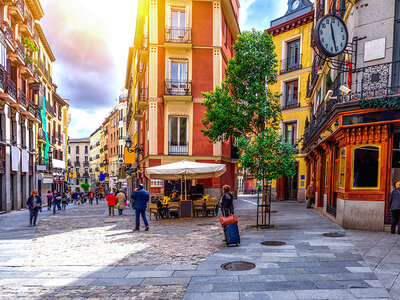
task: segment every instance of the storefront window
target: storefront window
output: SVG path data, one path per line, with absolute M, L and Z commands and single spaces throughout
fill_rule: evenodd
M 353 188 L 374 188 L 378 187 L 379 181 L 379 147 L 373 146 L 365 146 L 354 149 L 353 170 Z
M 343 147 L 340 151 L 340 178 L 339 187 L 341 188 L 345 188 L 345 178 L 346 160 L 346 149 L 344 148 Z

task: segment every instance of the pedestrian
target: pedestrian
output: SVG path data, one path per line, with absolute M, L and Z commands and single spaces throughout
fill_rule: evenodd
M 62 204 L 62 210 L 64 210 L 65 212 L 68 200 L 67 193 L 63 192 L 65 193 L 62 193 L 62 200 L 61 198 Z
M 98 205 L 99 204 L 99 200 L 101 196 L 99 191 L 96 191 L 95 196 L 96 201 L 96 205 Z
M 392 213 L 391 220 L 391 232 L 393 235 L 396 231 L 396 225 L 398 225 L 398 229 L 397 232 L 400 236 L 400 181 L 397 181 L 395 185 L 395 190 L 393 190 L 390 196 L 390 199 L 389 204 L 391 215 Z
M 78 194 L 76 190 L 72 195 L 72 200 L 73 198 L 74 205 L 77 205 L 78 198 Z
M 307 206 L 305 206 L 309 209 L 312 208 L 312 204 L 314 204 L 315 200 L 315 189 L 313 181 L 311 181 L 309 186 L 307 187 L 306 192 L 307 202 Z
M 232 214 L 234 214 L 233 200 L 233 196 L 231 192 L 230 187 L 229 185 L 224 185 L 222 189 L 223 194 L 222 195 L 220 203 L 221 202 L 222 215 L 226 217 Z
M 69 203 L 71 200 L 71 195 L 70 190 L 67 190 L 66 194 L 67 198 L 67 205 L 69 205 Z
M 111 192 L 107 195 L 106 199 L 108 204 L 109 212 L 109 216 L 111 216 L 111 213 L 113 217 L 114 215 L 114 208 L 117 202 L 117 199 Z
M 48 191 L 46 195 L 48 202 L 48 210 L 51 210 L 51 206 L 53 201 L 53 196 L 51 192 L 52 191 Z
M 53 214 L 56 214 L 56 208 L 60 208 L 57 210 L 61 210 L 61 204 L 60 206 L 61 200 L 61 194 L 56 191 L 58 190 L 54 190 L 53 195 Z
M 77 190 L 77 195 L 78 197 L 77 200 L 78 198 L 77 202 L 78 200 L 78 205 L 81 205 L 82 199 L 82 193 L 78 191 Z
M 137 190 L 132 193 L 131 197 L 136 216 L 136 222 L 135 226 L 136 227 L 131 230 L 138 231 L 140 230 L 140 216 L 142 216 L 143 221 L 145 225 L 145 231 L 149 231 L 149 224 L 146 217 L 145 212 L 145 211 L 147 207 L 147 203 L 149 200 L 149 193 L 143 189 L 143 185 L 139 183 Z
M 116 196 L 118 201 L 117 206 L 119 215 L 122 215 L 123 209 L 127 208 L 126 207 L 125 202 L 127 199 L 126 194 L 121 191 L 119 191 Z
M 30 215 L 30 225 L 28 226 L 36 226 L 36 224 L 38 213 L 40 209 L 42 206 L 42 201 L 38 194 L 36 190 L 33 190 L 30 197 L 28 198 L 27 203 L 26 203 L 29 209 Z
M 92 191 L 89 191 L 88 196 L 90 205 L 94 204 L 93 203 L 93 195 Z

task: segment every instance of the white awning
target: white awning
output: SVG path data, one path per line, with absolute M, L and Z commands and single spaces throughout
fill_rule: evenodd
M 52 159 L 53 168 L 60 169 L 65 169 L 65 161 L 56 159 Z

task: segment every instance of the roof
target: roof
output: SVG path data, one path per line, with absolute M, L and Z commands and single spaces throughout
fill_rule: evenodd
M 90 141 L 89 137 L 84 137 L 86 138 L 69 138 L 69 143 L 90 143 Z
M 90 137 L 91 137 L 101 130 L 101 126 L 99 127 L 91 134 L 90 133 Z
M 56 60 L 54 55 L 48 42 L 45 36 L 42 28 L 39 23 L 35 22 L 35 28 L 37 31 L 40 39 L 51 61 L 53 62 Z
M 267 32 L 275 36 L 282 33 L 312 22 L 313 22 L 314 16 L 314 10 L 305 13 L 301 15 L 289 20 L 267 29 Z
M 133 61 L 134 47 L 130 47 L 129 49 L 128 56 L 127 67 L 126 72 L 125 85 L 125 89 L 129 89 L 129 83 L 131 72 L 132 63 Z
M 64 100 L 64 98 L 60 97 L 53 89 L 53 99 L 54 99 L 64 106 L 69 106 L 69 103 Z

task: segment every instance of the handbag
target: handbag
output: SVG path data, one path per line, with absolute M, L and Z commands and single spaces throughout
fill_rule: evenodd
M 236 216 L 232 214 L 230 216 L 226 217 L 222 216 L 218 219 L 220 219 L 221 226 L 224 227 L 227 225 L 233 224 L 237 224 L 238 222 L 238 220 Z

